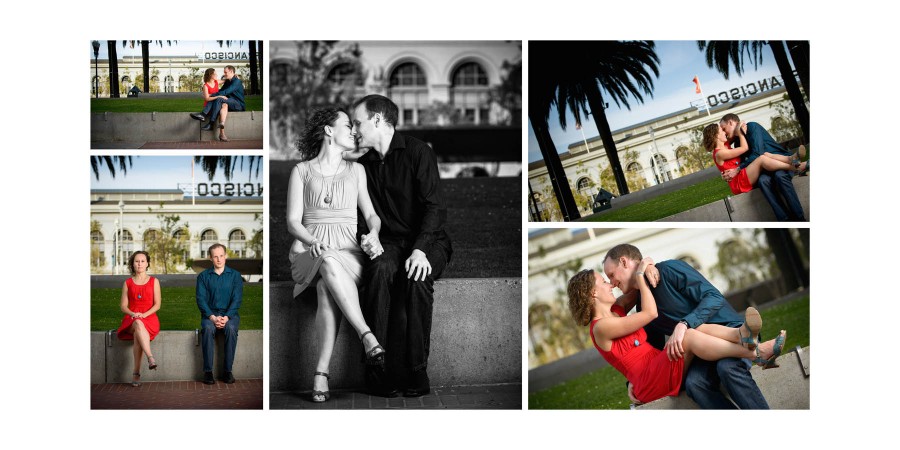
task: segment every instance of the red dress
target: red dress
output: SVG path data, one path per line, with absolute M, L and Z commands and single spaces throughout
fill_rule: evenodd
M 684 361 L 681 357 L 675 361 L 669 361 L 665 352 L 657 349 L 646 343 L 647 335 L 643 328 L 627 335 L 613 340 L 611 348 L 609 352 L 603 350 L 598 346 L 593 333 L 593 325 L 601 319 L 596 319 L 590 324 L 591 339 L 603 358 L 624 375 L 633 386 L 633 395 L 644 404 L 666 396 L 678 396 L 683 377 Z M 627 315 L 620 305 L 613 305 L 612 312 L 622 317 Z
M 126 280 L 129 310 L 136 313 L 142 313 L 147 311 L 152 308 L 154 301 L 154 287 L 156 282 L 155 278 L 149 277 L 148 281 L 142 285 L 135 284 L 131 277 Z M 139 320 L 143 322 L 145 329 L 149 332 L 151 342 L 160 331 L 160 325 L 156 312 L 149 316 L 139 319 L 134 319 L 129 315 L 124 315 L 122 322 L 117 331 L 117 335 L 120 340 L 133 340 L 134 338 L 130 331 L 131 326 L 135 320 Z
M 735 195 L 751 191 L 753 187 L 749 180 L 745 169 L 741 169 L 740 171 L 729 183 L 730 188 Z M 725 160 L 722 165 L 719 165 L 715 158 L 718 149 L 713 149 L 713 155 L 714 161 L 718 169 L 722 172 L 729 169 L 738 168 L 740 165 L 740 157 L 736 157 L 731 159 Z
M 208 90 L 208 94 L 209 96 L 213 96 L 215 94 L 219 91 L 219 87 L 218 80 L 214 78 L 214 86 L 210 86 L 209 84 L 205 84 Z M 204 100 L 204 105 L 203 105 L 205 108 L 208 102 Z

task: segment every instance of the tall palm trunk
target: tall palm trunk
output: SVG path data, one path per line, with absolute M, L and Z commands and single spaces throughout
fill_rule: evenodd
M 258 67 L 261 68 L 263 67 L 263 53 L 264 51 L 263 46 L 264 40 L 258 40 L 257 43 L 258 63 Z M 264 75 L 262 69 L 259 72 L 259 85 L 263 87 L 263 77 Z M 260 95 L 262 92 L 260 88 Z
M 804 141 L 807 143 L 811 142 L 809 126 L 809 112 L 804 102 L 803 97 L 787 56 L 785 46 L 783 41 L 769 41 L 777 65 L 779 69 L 789 97 L 804 135 Z
M 250 76 L 250 95 L 258 95 L 259 93 L 258 85 L 257 62 L 257 58 L 256 41 L 252 40 L 248 41 L 249 54 Z
M 616 147 L 613 139 L 611 130 L 605 113 L 604 102 L 598 85 L 596 81 L 592 79 L 584 83 L 587 88 L 586 95 L 596 125 L 609 161 L 620 196 L 630 193 L 627 185 L 627 181 L 621 166 Z
M 110 93 L 110 98 L 120 98 L 119 85 L 118 61 L 116 48 L 116 41 L 107 41 L 108 49 L 109 73 Z
M 810 70 L 809 66 L 810 62 L 809 41 L 786 41 L 791 58 L 801 81 L 802 87 L 807 99 L 810 100 Z
M 776 264 L 781 272 L 783 282 L 787 292 L 792 292 L 800 288 L 804 288 L 809 286 L 809 278 L 808 273 L 804 267 L 799 251 L 790 234 L 789 230 L 778 228 L 766 228 L 765 233 L 769 246 L 775 257 Z
M 543 158 L 548 170 L 548 174 L 562 214 L 564 221 L 569 221 L 581 218 L 564 170 L 562 166 L 561 161 L 552 140 L 546 121 L 534 116 L 530 110 L 529 119 L 536 136 Z
M 141 40 L 140 42 L 142 54 L 143 83 L 143 92 L 148 93 L 150 89 L 149 88 L 150 75 L 149 62 L 149 50 L 150 40 Z

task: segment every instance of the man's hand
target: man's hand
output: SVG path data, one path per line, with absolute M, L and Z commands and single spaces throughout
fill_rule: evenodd
M 747 130 L 747 123 L 745 122 L 743 122 L 739 128 L 741 133 L 742 134 L 746 136 Z
M 633 384 L 629 383 L 627 383 L 628 388 L 627 389 L 628 396 L 632 403 L 636 405 L 641 405 L 642 403 L 640 400 L 636 399 L 636 398 L 633 393 Z
M 665 345 L 665 350 L 670 361 L 673 361 L 680 358 L 683 358 L 684 352 L 682 343 L 687 327 L 682 323 L 678 323 Z
M 228 323 L 229 319 L 229 317 L 227 316 L 219 316 L 219 324 L 222 325 L 218 328 L 224 328 L 227 323 Z
M 414 249 L 410 257 L 405 262 L 405 268 L 407 271 L 407 275 L 408 279 L 412 279 L 415 281 L 424 281 L 427 276 L 431 274 L 432 268 L 424 252 L 418 249 Z
M 725 170 L 722 174 L 722 178 L 727 182 L 729 182 L 740 172 L 740 168 L 732 168 L 734 169 L 729 169 Z
M 384 250 L 381 244 L 377 232 L 372 232 L 362 236 L 362 240 L 361 247 L 366 254 L 370 257 L 370 260 L 375 258 L 383 254 Z

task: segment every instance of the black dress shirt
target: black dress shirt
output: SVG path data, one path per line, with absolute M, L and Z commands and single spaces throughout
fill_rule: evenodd
M 427 252 L 434 245 L 440 245 L 450 252 L 450 242 L 443 228 L 446 218 L 446 210 L 442 204 L 439 187 L 440 179 L 435 152 L 427 144 L 415 138 L 395 133 L 384 158 L 375 150 L 370 150 L 357 161 L 365 168 L 369 193 L 376 213 L 379 217 L 382 225 L 379 237 L 382 242 Z

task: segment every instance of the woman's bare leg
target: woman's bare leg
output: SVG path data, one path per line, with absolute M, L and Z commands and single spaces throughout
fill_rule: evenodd
M 745 168 L 750 185 L 755 185 L 759 177 L 761 170 L 771 171 L 784 170 L 794 171 L 795 169 L 791 163 L 781 161 L 777 159 L 764 156 L 759 156 L 749 165 Z M 806 163 L 804 162 L 795 170 L 802 171 L 805 167 Z M 783 158 L 790 158 L 786 156 Z
M 139 343 L 138 343 L 136 339 L 133 343 L 133 356 L 134 362 L 133 377 L 133 381 L 135 382 L 139 381 L 139 376 L 142 362 L 143 352 Z
M 359 335 L 371 330 L 365 322 L 360 306 L 358 289 L 354 281 L 341 264 L 335 258 L 325 257 L 318 271 L 325 281 L 333 299 L 343 313 L 349 323 Z M 379 343 L 372 333 L 366 335 L 363 341 L 364 348 L 369 351 Z
M 685 365 L 690 363 L 689 355 L 695 355 L 707 361 L 714 361 L 728 357 L 755 359 L 757 356 L 755 351 L 747 349 L 738 343 L 740 339 L 734 339 L 736 329 L 727 327 L 713 329 L 706 328 L 714 333 L 721 333 L 727 337 L 722 338 L 700 331 L 700 328 L 708 326 L 712 324 L 705 324 L 695 329 L 687 329 L 682 344 L 685 350 Z M 758 346 L 760 358 L 767 359 L 773 355 L 775 340 L 773 339 L 762 343 Z
M 318 359 L 316 367 L 317 372 L 329 373 L 329 366 L 337 336 L 340 312 L 331 296 L 324 280 L 320 279 L 316 285 L 318 304 L 316 314 L 315 323 L 317 342 Z M 328 379 L 321 376 L 314 376 L 313 390 L 328 391 Z
M 139 345 L 144 354 L 146 354 L 148 358 L 154 358 L 150 346 L 150 338 L 149 333 L 141 320 L 135 320 L 131 327 L 134 338 L 136 344 Z
M 712 336 L 731 342 L 739 344 L 741 336 L 740 333 L 740 328 L 735 328 L 714 324 L 702 324 L 695 329 L 705 334 Z
M 225 134 L 224 129 L 228 113 L 228 103 L 223 103 L 221 108 L 219 117 L 221 125 L 219 130 L 219 134 L 220 140 L 226 140 L 227 138 Z

